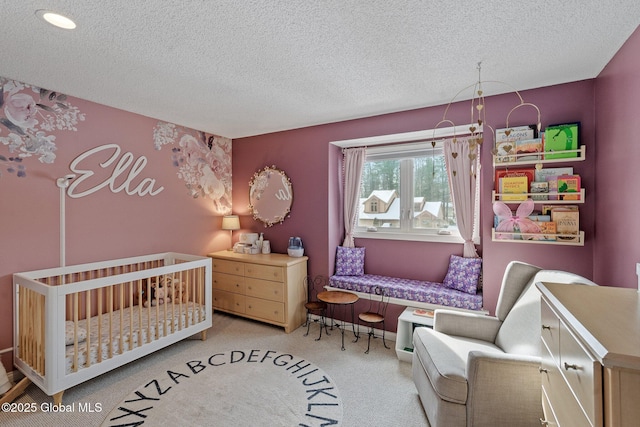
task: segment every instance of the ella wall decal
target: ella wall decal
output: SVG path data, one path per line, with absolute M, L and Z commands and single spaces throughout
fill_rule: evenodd
M 0 76 L 0 179 L 4 176 L 27 177 L 26 161 L 30 158 L 37 158 L 41 164 L 53 164 L 61 147 L 56 144 L 64 140 L 65 132 L 78 132 L 79 122 L 87 122 L 86 114 L 73 104 L 81 101 L 60 93 L 6 78 Z M 149 136 L 156 151 L 170 144 L 169 160 L 177 169 L 177 177 L 183 181 L 190 195 L 195 198 L 201 197 L 212 201 L 216 213 L 222 215 L 231 213 L 231 140 L 222 136 L 212 135 L 170 123 L 158 121 Z M 87 196 L 105 187 L 112 191 L 141 196 L 159 194 L 165 187 L 157 182 L 157 177 L 145 175 L 143 170 L 150 158 L 126 147 L 120 143 L 105 143 L 75 155 L 69 170 L 76 175 L 76 182 L 70 185 L 68 195 L 75 198 Z M 112 155 L 103 163 L 86 166 L 96 152 Z M 106 168 L 113 168 L 110 177 L 97 178 L 93 173 Z M 102 117 L 92 117 L 92 121 L 99 121 Z M 66 145 L 64 151 L 76 148 Z

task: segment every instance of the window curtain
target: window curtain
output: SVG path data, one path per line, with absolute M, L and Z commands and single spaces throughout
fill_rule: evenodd
M 356 148 L 343 149 L 344 199 L 344 215 L 345 237 L 343 244 L 344 247 L 354 247 L 354 242 L 353 233 L 358 212 L 361 181 L 361 177 L 365 158 L 366 150 L 363 146 Z
M 479 168 L 479 157 L 475 153 L 471 153 L 469 138 L 455 138 L 445 140 L 444 145 L 445 162 L 449 179 L 449 184 L 455 211 L 457 224 L 460 234 L 464 240 L 463 257 L 478 257 L 473 240 L 477 221 L 477 201 L 479 190 L 479 180 L 478 176 Z

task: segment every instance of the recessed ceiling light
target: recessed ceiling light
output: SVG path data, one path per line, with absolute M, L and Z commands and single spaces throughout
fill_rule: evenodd
M 71 19 L 59 14 L 50 11 L 44 10 L 38 10 L 35 14 L 49 23 L 57 27 L 65 29 L 76 29 L 76 24 Z

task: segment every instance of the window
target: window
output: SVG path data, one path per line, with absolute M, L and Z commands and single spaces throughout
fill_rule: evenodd
M 360 199 L 356 233 L 357 237 L 390 238 L 412 240 L 442 240 L 451 241 L 451 236 L 459 238 L 442 147 L 437 144 L 433 147 L 430 141 L 368 147 L 362 177 Z

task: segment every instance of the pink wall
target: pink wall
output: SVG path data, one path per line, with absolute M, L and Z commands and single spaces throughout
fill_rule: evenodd
M 433 107 L 234 140 L 233 170 L 234 196 L 234 209 L 243 216 L 242 227 L 254 231 L 265 231 L 265 235 L 274 242 L 275 251 L 285 251 L 288 236 L 295 235 L 303 237 L 309 257 L 310 274 L 333 274 L 335 249 L 342 241 L 343 233 L 341 203 L 341 153 L 330 141 L 420 130 L 434 126 L 441 119 L 445 106 Z M 583 247 L 529 245 L 513 243 L 494 243 L 490 241 L 493 216 L 490 202 L 492 185 L 491 140 L 483 146 L 482 163 L 482 230 L 483 244 L 480 251 L 484 258 L 485 307 L 494 310 L 504 268 L 509 261 L 516 259 L 535 264 L 545 268 L 563 268 L 588 277 L 592 277 L 593 225 L 594 196 L 589 195 L 585 204 L 581 206 L 581 223 L 587 234 L 587 244 Z M 356 245 L 367 247 L 365 267 L 367 273 L 384 274 L 438 281 L 442 281 L 445 275 L 450 254 L 462 255 L 462 245 L 363 239 L 356 239 Z M 576 121 L 582 122 L 582 141 L 593 151 L 594 145 L 593 80 L 573 83 L 523 92 L 524 100 L 535 103 L 541 108 L 543 125 Z M 248 183 L 253 173 L 271 163 L 284 170 L 291 176 L 294 190 L 294 202 L 290 219 L 267 230 L 247 216 L 248 194 Z M 487 97 L 487 122 L 495 128 L 504 127 L 506 116 L 517 101 L 515 94 Z M 593 155 L 587 161 L 574 164 L 575 171 L 583 176 L 585 188 L 591 189 L 595 180 L 593 173 Z M 533 110 L 519 109 L 512 115 L 510 126 L 534 123 L 536 119 Z M 468 102 L 452 105 L 448 117 L 461 124 L 468 122 Z
M 203 195 L 194 199 L 172 162 L 179 159 L 172 150 L 179 147 L 177 143 L 164 145 L 159 151 L 155 149 L 153 132 L 159 121 L 149 118 L 70 97 L 65 102 L 85 115 L 85 120 L 75 123 L 76 130 L 43 130 L 46 112 L 39 110 L 35 116 L 37 124 L 20 122 L 19 113 L 9 108 L 9 89 L 5 84 L 4 103 L 0 117 L 4 121 L 9 117 L 29 129 L 26 133 L 40 131 L 56 137 L 55 162 L 41 163 L 36 155 L 25 157 L 20 164 L 26 168 L 26 177 L 17 177 L 17 164 L 10 161 L 10 157 L 18 155 L 19 151 L 11 152 L 6 142 L 12 133 L 4 122 L 0 127 L 0 253 L 0 349 L 12 346 L 12 273 L 60 266 L 59 224 L 60 193 L 55 183 L 56 179 L 70 173 L 70 163 L 81 153 L 104 144 L 118 144 L 124 152 L 132 152 L 135 159 L 144 156 L 149 161 L 132 183 L 131 188 L 140 184 L 144 178 L 156 179 L 155 189 L 163 186 L 164 190 L 154 196 L 127 195 L 124 191 L 113 193 L 107 187 L 81 198 L 66 197 L 66 265 L 170 251 L 204 255 L 209 252 L 225 248 L 228 244 L 228 233 L 220 230 L 220 214 L 211 199 Z M 91 180 L 96 184 L 111 176 L 113 165 L 102 170 L 94 161 L 96 175 Z M 221 156 L 230 177 L 230 142 L 226 139 L 227 153 Z M 123 185 L 130 168 L 116 179 L 116 186 Z M 38 95 L 29 88 L 23 92 L 39 103 Z M 2 356 L 6 367 L 11 367 L 11 353 Z M 189 134 L 198 135 L 193 129 L 178 132 L 179 137 Z M 194 157 L 193 147 L 182 147 L 182 154 L 190 153 Z M 230 187 L 226 195 L 230 200 Z
M 627 41 L 598 77 L 596 81 L 596 110 L 597 120 L 596 137 L 598 141 L 595 167 L 598 178 L 596 192 L 597 199 L 595 224 L 597 243 L 594 253 L 594 277 L 597 283 L 633 288 L 637 286 L 636 263 L 640 262 L 640 224 L 637 220 L 637 213 L 640 208 L 640 188 L 638 184 L 638 167 L 640 159 L 640 145 L 637 126 L 640 110 L 640 26 Z

